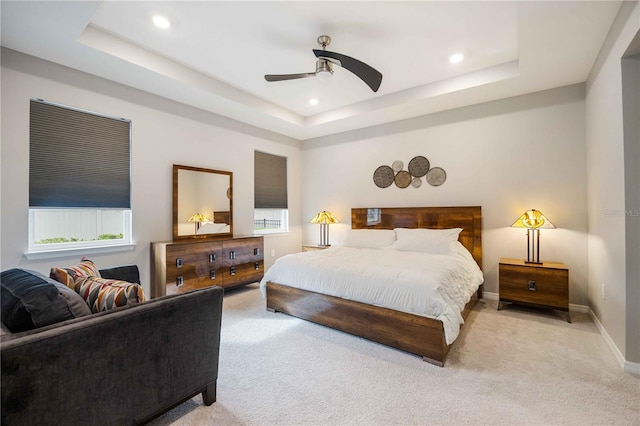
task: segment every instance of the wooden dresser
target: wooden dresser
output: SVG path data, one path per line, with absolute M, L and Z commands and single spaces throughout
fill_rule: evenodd
M 563 263 L 551 262 L 544 262 L 540 264 L 527 263 L 519 259 L 513 259 L 501 258 L 499 264 L 499 302 L 498 309 L 502 308 L 502 302 L 511 302 L 549 308 L 566 312 L 567 321 L 571 323 L 569 311 L 569 270 Z
M 157 242 L 151 242 L 151 297 L 155 298 L 168 294 L 174 294 L 215 285 L 228 289 L 234 288 L 261 280 L 264 274 L 263 238 L 259 236 L 250 236 L 216 240 Z

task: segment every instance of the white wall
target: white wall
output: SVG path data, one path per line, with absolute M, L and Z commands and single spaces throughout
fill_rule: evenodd
M 497 293 L 497 270 L 499 257 L 526 258 L 526 241 L 523 231 L 509 227 L 528 208 L 540 209 L 559 229 L 542 231 L 541 259 L 565 262 L 570 269 L 570 302 L 577 304 L 587 304 L 587 228 L 586 159 L 584 125 L 584 85 L 575 85 L 411 119 L 358 131 L 303 142 L 303 187 L 309 189 L 303 193 L 303 220 L 308 220 L 320 210 L 330 210 L 343 223 L 331 226 L 331 243 L 339 243 L 350 226 L 350 208 L 355 207 L 383 207 L 481 205 L 483 210 L 483 257 L 486 291 Z M 425 155 L 433 166 L 441 166 L 447 173 L 447 180 L 441 187 L 434 187 L 424 184 L 419 188 L 400 189 L 394 186 L 384 189 L 377 188 L 372 180 L 373 172 L 378 166 L 400 160 L 406 165 L 416 155 Z M 318 243 L 318 226 L 306 224 L 303 238 L 306 243 Z
M 634 313 L 628 310 L 626 297 L 628 290 L 637 288 L 640 284 L 626 275 L 627 264 L 637 265 L 640 261 L 637 256 L 628 258 L 625 243 L 627 230 L 625 224 L 627 218 L 625 210 L 639 209 L 640 206 L 625 206 L 625 184 L 631 190 L 637 182 L 625 182 L 625 143 L 624 138 L 621 58 L 640 29 L 640 4 L 627 1 L 622 7 L 587 82 L 586 101 L 586 131 L 588 180 L 589 230 L 589 304 L 622 355 L 629 361 L 640 362 L 640 326 Z M 640 160 L 636 159 L 628 163 L 640 166 Z M 635 243 L 640 245 L 640 237 L 635 235 Z M 606 286 L 605 298 L 602 294 L 603 282 Z M 639 299 L 632 303 L 637 311 Z
M 249 126 L 99 78 L 3 48 L 1 76 L 2 103 L 1 190 L 1 245 L 0 268 L 25 267 L 47 274 L 52 265 L 64 266 L 78 261 L 78 256 L 29 262 L 23 255 L 28 245 L 28 169 L 29 147 L 29 98 L 34 97 L 111 115 L 132 119 L 132 188 L 133 238 L 137 245 L 134 252 L 89 256 L 101 267 L 133 263 L 139 265 L 144 288 L 149 293 L 149 249 L 151 241 L 167 241 L 172 239 L 172 165 L 177 164 L 233 171 L 234 231 L 236 235 L 253 234 L 253 167 L 254 149 L 288 157 L 289 177 L 288 185 L 291 227 L 289 234 L 265 237 L 266 267 L 272 264 L 271 250 L 275 250 L 276 256 L 299 251 L 301 243 L 300 213 L 301 187 L 298 177 L 301 173 L 301 153 L 298 141 Z M 72 167 L 72 159 L 51 158 L 51 167 Z M 101 161 L 88 152 L 82 154 L 87 161 Z

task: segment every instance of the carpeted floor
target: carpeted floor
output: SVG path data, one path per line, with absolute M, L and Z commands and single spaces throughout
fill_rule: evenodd
M 285 315 L 266 312 L 264 300 L 255 284 L 225 296 L 217 400 L 211 407 L 205 407 L 199 395 L 153 421 L 152 425 L 315 425 L 544 424 L 633 424 L 640 425 L 640 379 L 622 371 L 598 330 L 586 314 L 572 313 L 573 324 L 567 323 L 559 313 L 512 307 L 496 311 L 497 301 L 479 301 L 450 352 L 444 368 L 434 366 L 413 355 Z

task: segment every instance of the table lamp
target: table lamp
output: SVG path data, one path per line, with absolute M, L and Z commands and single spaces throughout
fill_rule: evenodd
M 527 228 L 527 259 L 524 263 L 543 264 L 540 260 L 540 229 L 543 228 L 555 229 L 557 227 L 552 223 L 538 210 L 530 209 L 520 216 L 511 226 L 517 228 Z
M 320 246 L 326 247 L 330 246 L 329 241 L 329 224 L 340 223 L 330 212 L 326 211 L 321 211 L 312 218 L 309 222 L 315 224 L 320 224 Z
M 195 213 L 195 214 L 191 216 L 188 220 L 190 222 L 195 222 L 195 232 L 197 233 L 198 230 L 201 222 L 206 222 L 209 220 L 208 219 L 199 213 Z

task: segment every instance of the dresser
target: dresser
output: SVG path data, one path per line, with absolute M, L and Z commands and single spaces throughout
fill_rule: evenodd
M 499 302 L 498 309 L 501 309 L 503 302 L 518 303 L 564 311 L 568 322 L 571 322 L 569 311 L 569 270 L 563 263 L 553 262 L 544 262 L 540 264 L 527 263 L 523 260 L 515 259 L 501 258 L 499 262 Z
M 182 293 L 190 290 L 212 286 L 218 286 L 229 289 L 255 282 L 260 281 L 264 274 L 263 236 L 250 236 L 216 240 L 197 240 L 166 242 L 151 242 L 151 297 L 155 298 L 168 294 Z

